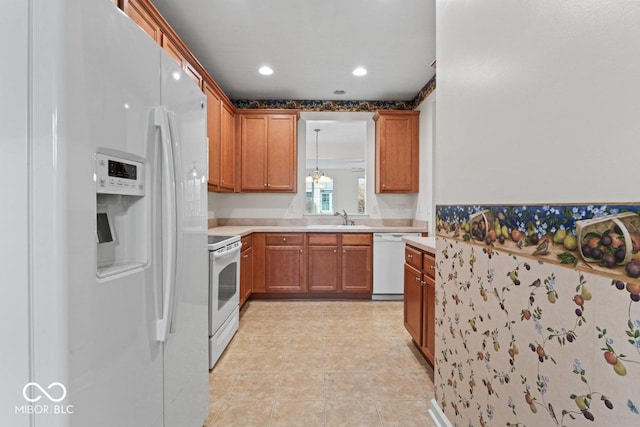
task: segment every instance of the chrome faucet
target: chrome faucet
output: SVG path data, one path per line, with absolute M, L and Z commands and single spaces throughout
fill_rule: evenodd
M 338 212 L 336 212 L 335 211 L 334 216 L 341 216 L 343 219 L 343 225 L 349 225 L 349 221 L 347 212 L 345 211 L 347 210 L 343 210 L 342 213 Z

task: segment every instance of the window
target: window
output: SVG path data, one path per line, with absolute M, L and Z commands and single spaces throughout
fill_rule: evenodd
M 329 179 L 329 181 L 325 183 L 316 183 L 312 181 L 306 183 L 306 206 L 305 213 L 317 214 L 328 213 L 333 213 L 334 209 L 333 204 L 333 179 Z

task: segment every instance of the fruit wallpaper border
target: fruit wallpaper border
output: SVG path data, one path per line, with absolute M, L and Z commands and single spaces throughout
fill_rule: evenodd
M 564 265 L 568 267 L 625 281 L 640 282 L 640 205 L 622 204 L 575 204 L 571 205 L 440 205 L 436 207 L 436 235 L 466 241 L 483 246 L 489 251 L 500 249 L 510 253 L 534 258 L 542 261 Z
M 412 100 L 384 101 L 380 101 L 372 100 L 368 101 L 362 100 L 299 100 L 285 99 L 265 100 L 233 99 L 232 101 L 235 107 L 239 109 L 299 109 L 302 111 L 323 111 L 346 112 L 362 112 L 382 110 L 413 110 L 436 89 L 436 76 L 434 75 L 423 87 Z

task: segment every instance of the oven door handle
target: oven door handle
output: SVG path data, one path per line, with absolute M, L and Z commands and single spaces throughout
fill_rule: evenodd
M 239 242 L 238 246 L 230 250 L 226 251 L 220 253 L 216 251 L 214 251 L 213 256 L 214 254 L 214 259 L 219 259 L 227 257 L 232 255 L 240 251 L 242 246 L 242 242 Z

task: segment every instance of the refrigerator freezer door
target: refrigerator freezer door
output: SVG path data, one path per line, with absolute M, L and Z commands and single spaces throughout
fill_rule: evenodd
M 170 56 L 162 52 L 162 75 L 161 105 L 166 109 L 176 164 L 177 241 L 175 302 L 172 308 L 170 331 L 164 345 L 164 373 L 165 427 L 202 425 L 208 412 L 208 273 L 206 166 L 206 100 L 203 93 Z
M 0 256 L 2 268 L 2 285 L 3 295 L 0 299 L 0 340 L 2 344 L 0 370 L 0 426 L 29 427 L 29 415 L 16 415 L 15 407 L 26 403 L 21 392 L 29 377 L 29 360 L 27 356 L 29 347 L 29 273 L 28 254 L 29 234 L 28 229 L 29 167 L 27 131 L 28 127 L 28 49 L 29 41 L 28 26 L 29 2 L 4 2 L 0 16 L 0 57 L 11 58 L 12 66 L 4 68 L 0 86 L 0 116 L 2 120 L 2 131 L 0 137 L 3 165 L 0 169 L 0 186 L 3 199 L 12 206 L 0 214 L 0 234 L 4 243 L 0 246 Z

